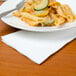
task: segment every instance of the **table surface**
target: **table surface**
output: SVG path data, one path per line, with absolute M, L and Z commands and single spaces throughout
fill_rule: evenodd
M 26 57 L 17 52 L 16 50 L 10 47 L 1 41 L 1 37 L 0 39 L 0 76 L 76 76 L 76 40 L 74 40 L 65 46 L 58 52 L 47 59 L 45 63 L 44 61 L 44 63 L 40 65 L 36 64 L 30 60 Z M 9 26 L 0 20 L 0 36 L 1 36 L 14 32 L 19 30 Z M 0 4 L 2 3 L 1 1 Z

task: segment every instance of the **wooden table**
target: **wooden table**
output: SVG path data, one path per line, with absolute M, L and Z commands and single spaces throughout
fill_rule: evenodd
M 52 56 L 47 59 L 45 63 L 44 61 L 44 63 L 40 65 L 36 64 L 30 60 L 26 57 L 17 52 L 16 50 L 8 46 L 4 43 L 3 43 L 0 38 L 0 76 L 76 76 L 76 40 L 74 40 L 68 44 L 58 52 Z M 4 35 L 17 31 L 18 29 L 13 28 L 9 26 L 0 20 L 0 36 Z M 1 1 L 0 3 L 2 3 Z

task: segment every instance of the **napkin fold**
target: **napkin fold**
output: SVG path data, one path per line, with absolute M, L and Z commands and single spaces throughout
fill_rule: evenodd
M 24 31 L 20 31 L 10 34 L 3 36 L 2 37 L 2 41 L 8 45 L 14 48 L 19 52 L 25 56 L 26 56 L 33 61 L 38 64 L 41 64 L 43 62 L 50 56 L 56 52 L 60 49 L 65 45 L 71 41 L 76 38 L 76 28 L 72 28 L 72 29 L 62 31 L 54 32 L 43 33 L 39 32 L 34 32 Z

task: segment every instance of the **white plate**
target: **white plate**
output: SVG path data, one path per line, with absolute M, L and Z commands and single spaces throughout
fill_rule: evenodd
M 9 14 L 1 19 L 7 24 L 13 27 L 18 28 L 24 30 L 32 31 L 41 32 L 48 32 L 59 31 L 67 29 L 70 29 L 76 27 L 76 22 L 71 23 L 67 23 L 62 26 L 62 28 L 59 28 L 59 26 L 47 27 L 32 27 L 30 26 L 26 23 L 22 21 L 18 18 L 12 15 L 12 13 Z M 72 9 L 75 14 L 76 14 L 76 0 L 56 0 L 62 3 L 63 4 L 68 4 Z M 11 5 L 12 4 L 12 0 L 10 0 L 7 2 Z M 6 8 L 7 5 L 8 5 L 6 1 L 4 4 Z M 17 2 L 18 1 L 14 0 L 13 1 L 17 3 Z M 12 7 L 11 6 L 11 8 L 12 8 Z M 8 9 L 6 9 L 6 10 L 7 10 Z

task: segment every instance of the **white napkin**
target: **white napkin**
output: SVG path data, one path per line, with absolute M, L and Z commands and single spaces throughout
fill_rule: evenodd
M 33 61 L 38 64 L 40 64 L 44 61 L 50 56 L 56 52 L 63 47 L 63 46 L 71 41 L 76 38 L 76 28 L 73 28 L 73 29 L 62 31 L 56 32 L 42 33 L 35 32 L 21 31 L 16 32 L 5 36 L 2 36 L 2 41 L 10 46 L 14 48 L 19 52 L 25 56 L 26 56 Z

